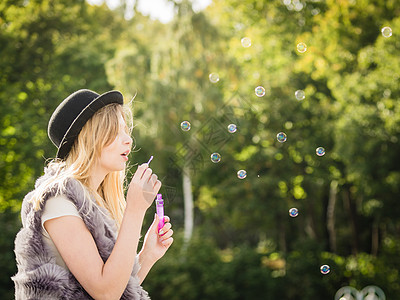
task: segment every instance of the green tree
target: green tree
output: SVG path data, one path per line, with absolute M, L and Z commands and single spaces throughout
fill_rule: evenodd
M 45 130 L 49 114 L 64 96 L 81 87 L 88 87 L 100 92 L 113 88 L 120 89 L 129 100 L 133 98 L 136 126 L 134 133 L 137 149 L 131 162 L 147 161 L 150 155 L 156 155 L 151 165 L 163 182 L 162 192 L 167 199 L 166 213 L 172 217 L 177 238 L 176 244 L 144 282 L 153 297 L 176 299 L 247 299 L 262 294 L 270 298 L 291 299 L 330 298 L 341 285 L 351 285 L 359 289 L 370 284 L 378 284 L 391 299 L 400 292 L 398 281 L 399 222 L 397 204 L 400 177 L 399 152 L 400 116 L 398 87 L 400 12 L 394 0 L 332 1 L 302 1 L 216 0 L 203 12 L 195 13 L 189 1 L 175 2 L 176 16 L 170 24 L 162 24 L 136 12 L 131 20 L 123 20 L 125 5 L 112 12 L 106 6 L 92 7 L 81 1 L 6 1 L 0 4 L 1 47 L 0 124 L 0 206 L 7 237 L 1 238 L 2 268 L 11 274 L 16 264 L 10 262 L 11 241 L 18 227 L 17 215 L 22 196 L 32 188 L 34 179 L 42 173 L 43 157 L 53 157 L 54 149 L 48 141 Z M 184 203 L 182 178 L 190 178 L 194 208 L 194 236 L 183 252 Z M 331 266 L 331 273 L 323 277 L 318 270 L 324 262 Z M 178 127 L 183 120 L 189 120 L 193 128 L 185 133 Z M 392 28 L 393 36 L 385 38 L 380 31 L 385 25 Z M 219 152 L 222 158 L 219 163 L 211 163 L 211 152 Z M 276 139 L 277 132 L 287 133 L 287 142 L 279 143 Z M 292 207 L 299 208 L 299 216 L 291 219 L 287 211 Z M 255 95 L 256 86 L 264 86 L 266 93 L 261 98 Z M 2 281 L 3 292 L 11 287 L 8 274 Z M 297 52 L 296 45 L 302 41 L 308 47 L 304 53 Z M 305 100 L 298 101 L 294 95 L 297 90 L 305 91 Z M 247 177 L 241 180 L 235 174 L 240 169 L 247 170 Z M 320 145 L 327 150 L 321 158 L 314 151 Z M 240 40 L 245 37 L 250 38 L 251 47 L 243 47 Z M 218 73 L 219 81 L 213 84 L 209 79 L 210 73 Z M 231 135 L 226 126 L 235 123 L 239 129 Z
M 112 39 L 118 37 L 122 30 L 121 17 L 104 7 L 91 7 L 84 1 L 59 1 L 1 1 L 0 6 L 0 39 L 2 47 L 0 49 L 0 104 L 2 108 L 0 112 L 1 131 L 0 136 L 0 200 L 1 226 L 4 230 L 0 243 L 2 253 L 1 266 L 3 271 L 0 280 L 0 293 L 4 299 L 13 298 L 13 285 L 10 278 L 16 271 L 15 262 L 12 252 L 15 234 L 21 226 L 18 215 L 22 199 L 27 192 L 33 189 L 35 179 L 42 174 L 45 160 L 55 156 L 55 149 L 47 137 L 47 123 L 53 110 L 68 94 L 80 88 L 90 88 L 101 93 L 112 88 L 105 75 L 105 63 L 113 54 L 115 47 Z M 102 24 L 108 24 L 106 31 Z

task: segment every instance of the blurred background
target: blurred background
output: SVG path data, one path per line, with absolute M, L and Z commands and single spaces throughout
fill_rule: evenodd
M 56 150 L 47 137 L 47 123 L 52 112 L 63 99 L 76 90 L 86 88 L 102 93 L 112 89 L 121 90 L 128 104 L 133 98 L 135 151 L 131 155 L 129 177 L 140 163 L 145 162 L 153 155 L 152 168 L 163 182 L 161 191 L 166 202 L 165 211 L 171 217 L 175 234 L 175 242 L 164 258 L 154 266 L 143 285 L 153 299 L 185 300 L 202 299 L 332 299 L 341 287 L 350 286 L 359 291 L 370 285 L 380 286 L 388 299 L 397 299 L 400 292 L 400 101 L 400 38 L 400 7 L 397 0 L 269 0 L 156 1 L 0 0 L 0 229 L 0 299 L 14 299 L 14 287 L 10 278 L 16 271 L 13 249 L 14 238 L 21 226 L 19 213 L 23 196 L 33 188 L 36 178 L 42 174 L 47 160 L 55 156 Z M 143 234 L 149 226 L 156 207 L 147 213 Z M 326 154 L 319 156 L 315 151 L 322 146 Z M 288 140 L 276 140 L 281 131 Z M 330 272 L 320 272 L 323 265 L 329 266 Z M 289 214 L 290 208 L 296 208 L 299 214 Z M 180 128 L 183 121 L 189 121 L 190 126 Z M 238 176 L 238 170 L 246 171 L 246 176 Z

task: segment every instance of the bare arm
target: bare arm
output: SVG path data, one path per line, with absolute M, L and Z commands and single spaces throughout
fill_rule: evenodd
M 80 218 L 73 216 L 66 216 L 46 221 L 44 225 L 49 234 L 69 269 L 87 292 L 95 299 L 119 299 L 121 296 L 127 284 L 132 271 L 136 254 L 137 244 L 136 239 L 139 240 L 139 235 L 135 234 L 134 228 L 141 227 L 143 217 L 139 215 L 127 218 L 130 221 L 123 222 L 123 226 L 114 248 L 105 264 L 99 254 L 97 247 L 91 234 L 84 223 Z M 131 227 L 130 234 L 123 233 L 123 231 L 128 232 L 128 227 Z
M 173 232 L 169 217 L 165 215 L 164 220 L 165 224 L 162 229 L 158 233 L 158 225 L 159 219 L 156 213 L 154 220 L 146 234 L 144 241 L 143 247 L 139 254 L 139 260 L 140 268 L 138 274 L 139 279 L 141 284 L 145 278 L 152 267 L 166 252 L 169 248 L 173 242 L 173 237 L 172 239 Z
M 73 216 L 65 216 L 46 221 L 44 225 L 49 234 L 69 269 L 87 292 L 95 299 L 119 299 L 125 289 L 131 275 L 135 259 L 142 225 L 145 212 L 153 200 L 161 185 L 156 176 L 147 168 L 147 164 L 143 164 L 138 169 L 131 182 L 127 197 L 127 205 L 116 243 L 107 261 L 103 263 L 93 238 L 91 234 L 81 219 Z

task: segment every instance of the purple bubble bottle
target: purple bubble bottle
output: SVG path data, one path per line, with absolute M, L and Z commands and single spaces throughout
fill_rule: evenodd
M 164 225 L 164 202 L 162 198 L 162 194 L 157 194 L 157 198 L 155 202 L 156 204 L 156 212 L 159 218 L 158 230 L 160 230 Z

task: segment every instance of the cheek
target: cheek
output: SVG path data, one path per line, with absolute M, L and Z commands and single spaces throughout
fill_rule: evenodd
M 102 152 L 102 156 L 104 155 L 108 155 L 114 153 L 116 150 L 117 152 L 118 139 L 118 135 L 111 143 L 103 148 L 101 154 Z
M 109 145 L 105 147 L 104 147 L 101 153 L 101 160 L 103 163 L 108 161 L 112 156 L 116 155 L 116 147 L 114 143 L 113 143 Z

